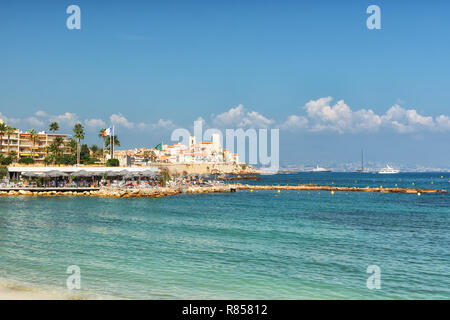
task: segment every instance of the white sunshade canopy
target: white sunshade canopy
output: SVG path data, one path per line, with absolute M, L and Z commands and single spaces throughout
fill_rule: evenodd
M 7 168 L 8 172 L 12 173 L 16 172 L 21 173 L 44 173 L 52 171 L 59 171 L 64 173 L 69 174 L 81 171 L 96 172 L 96 173 L 113 172 L 118 172 L 126 171 L 126 173 L 136 173 L 144 171 L 152 171 L 155 173 L 157 173 L 159 169 L 155 167 L 87 167 L 79 166 L 81 167 L 73 166 L 62 167 L 50 166 L 11 166 Z

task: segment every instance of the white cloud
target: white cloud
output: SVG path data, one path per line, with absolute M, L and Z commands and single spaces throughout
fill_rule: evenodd
M 122 126 L 127 128 L 130 129 L 134 127 L 134 123 L 129 121 L 128 119 L 121 114 L 113 114 L 110 116 L 110 120 L 112 124 Z
M 265 128 L 275 123 L 275 121 L 264 116 L 255 111 L 247 112 L 242 104 L 239 104 L 236 108 L 231 108 L 227 111 L 214 117 L 213 120 L 214 125 L 219 127 L 238 128 L 247 128 L 251 127 L 256 128 Z
M 267 118 L 255 111 L 247 112 L 247 116 L 242 119 L 242 126 L 246 127 L 250 127 L 263 128 L 267 127 L 274 123 L 276 121 Z
M 450 119 L 448 116 L 440 115 L 440 116 L 436 118 L 436 122 L 437 130 L 440 131 L 450 131 Z
M 36 112 L 35 115 L 39 117 L 48 117 L 48 114 L 44 111 L 40 110 Z
M 26 119 L 26 122 L 30 125 L 34 127 L 39 127 L 39 128 L 44 126 L 44 122 L 40 120 L 35 117 L 30 117 Z
M 155 123 L 146 123 L 142 122 L 137 125 L 138 128 L 142 130 L 149 130 L 166 129 L 166 130 L 175 128 L 175 124 L 170 120 L 165 120 L 161 118 Z
M 78 116 L 74 113 L 67 112 L 65 113 L 60 115 L 52 116 L 48 116 L 49 123 L 50 122 L 57 122 L 62 126 L 72 127 L 76 124 L 80 122 L 78 119 Z
M 362 109 L 354 112 L 351 109 L 343 100 L 339 100 L 336 104 L 331 105 L 332 97 L 327 97 L 316 100 L 311 100 L 304 106 L 311 123 L 310 131 L 320 131 L 329 130 L 341 133 L 347 132 L 372 131 L 377 130 L 381 123 L 381 118 L 371 110 Z
M 173 128 L 175 126 L 173 122 L 170 120 L 165 120 L 161 118 L 161 119 L 158 120 L 157 126 L 161 128 Z
M 85 119 L 84 122 L 85 126 L 90 129 L 95 129 L 99 130 L 106 127 L 106 123 L 101 119 Z
M 12 118 L 8 117 L 0 112 L 0 119 L 2 119 L 4 123 L 5 123 L 11 126 L 15 126 L 21 123 L 21 119 L 17 118 Z
M 382 122 L 382 120 L 380 116 L 376 114 L 371 110 L 362 109 L 353 113 L 353 117 L 352 122 L 354 132 L 367 131 L 377 131 Z
M 293 131 L 297 129 L 302 129 L 306 128 L 308 124 L 308 120 L 307 118 L 303 116 L 292 115 L 288 117 L 288 118 L 281 126 L 282 129 L 290 130 Z
M 436 130 L 436 124 L 431 116 L 424 116 L 420 115 L 415 109 L 407 110 L 396 104 L 389 109 L 386 114 L 382 116 L 383 123 L 387 125 L 391 125 L 396 128 L 398 132 L 403 133 L 413 132 L 421 129 Z
M 334 105 L 331 102 L 333 97 L 326 97 L 307 102 L 303 108 L 306 112 L 306 118 L 292 114 L 281 127 L 289 130 L 297 126 L 305 128 L 310 131 L 333 131 L 341 133 L 350 132 L 350 133 L 369 132 L 374 132 L 382 128 L 390 129 L 400 133 L 409 133 L 423 131 L 450 131 L 449 117 L 442 115 L 434 119 L 430 116 L 426 116 L 419 114 L 415 109 L 406 109 L 397 104 L 388 109 L 384 115 L 378 115 L 373 110 L 367 109 L 361 109 L 354 111 L 342 100 L 337 101 Z
M 240 104 L 218 115 L 211 115 L 211 125 L 216 128 L 259 128 L 278 127 L 284 130 L 294 131 L 301 130 L 309 132 L 320 132 L 324 131 L 353 134 L 378 131 L 417 135 L 426 132 L 450 132 L 450 118 L 446 115 L 441 115 L 434 117 L 422 114 L 414 109 L 407 109 L 398 104 L 393 105 L 383 114 L 377 114 L 373 110 L 364 108 L 353 110 L 342 100 L 333 103 L 333 97 L 325 97 L 315 100 L 310 100 L 302 108 L 304 114 L 292 114 L 284 121 L 278 122 L 255 111 L 250 111 Z M 20 119 L 7 117 L 0 112 L 0 117 L 7 123 L 23 130 L 27 130 L 31 127 L 38 129 L 48 129 L 48 124 L 55 121 L 60 124 L 61 132 L 71 130 L 76 123 L 83 123 L 87 129 L 92 130 L 106 127 L 108 122 L 125 129 L 137 128 L 141 130 L 172 130 L 177 126 L 170 120 L 161 118 L 154 123 L 139 122 L 135 124 L 120 113 L 111 115 L 106 121 L 100 118 L 80 119 L 77 114 L 68 112 L 58 115 L 52 115 L 40 109 L 33 116 Z M 196 121 L 201 121 L 205 129 L 210 128 L 202 117 L 198 117 Z
M 213 120 L 214 124 L 219 126 L 223 126 L 232 127 L 237 125 L 241 120 L 244 116 L 244 108 L 242 104 L 239 104 L 236 108 L 231 108 L 227 111 L 223 113 L 216 116 Z

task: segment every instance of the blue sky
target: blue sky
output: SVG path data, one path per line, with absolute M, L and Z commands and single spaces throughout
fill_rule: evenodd
M 258 127 L 280 128 L 280 162 L 307 163 L 358 160 L 361 147 L 366 148 L 367 158 L 374 161 L 408 163 L 449 167 L 450 109 L 450 21 L 448 17 L 450 6 L 447 1 L 260 1 L 1 1 L 0 13 L 0 116 L 21 129 L 45 129 L 52 120 L 60 121 L 63 132 L 69 132 L 73 122 L 80 121 L 86 126 L 88 143 L 100 143 L 95 134 L 101 126 L 114 123 L 124 147 L 152 146 L 163 140 L 168 142 L 172 129 L 180 127 L 191 128 L 195 119 L 202 117 L 208 127 Z M 381 7 L 381 30 L 366 29 L 366 9 L 371 3 Z M 81 30 L 68 30 L 66 9 L 71 3 L 81 7 Z

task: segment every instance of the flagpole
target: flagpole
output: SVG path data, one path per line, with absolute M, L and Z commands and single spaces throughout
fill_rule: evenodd
M 112 142 L 112 158 L 114 158 L 114 131 L 115 133 L 114 129 L 114 125 L 113 126 Z
M 110 130 L 109 129 L 110 143 L 110 159 L 112 159 L 112 138 Z

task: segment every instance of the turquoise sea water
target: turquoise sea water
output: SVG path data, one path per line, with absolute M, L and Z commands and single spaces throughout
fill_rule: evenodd
M 81 296 L 147 299 L 375 299 L 450 299 L 450 194 L 397 194 L 330 192 L 283 191 L 279 194 L 275 191 L 242 191 L 237 193 L 185 195 L 162 198 L 125 199 L 84 197 L 0 197 L 0 281 L 19 283 L 26 286 L 66 291 L 67 266 L 78 265 L 81 269 Z M 318 183 L 351 186 L 411 186 L 413 181 L 416 187 L 450 189 L 450 173 L 403 174 L 388 176 L 372 174 L 324 173 L 304 173 L 296 175 L 263 176 L 263 181 L 254 183 L 278 184 Z M 366 286 L 368 265 L 378 265 L 381 270 L 381 290 L 369 290 Z

